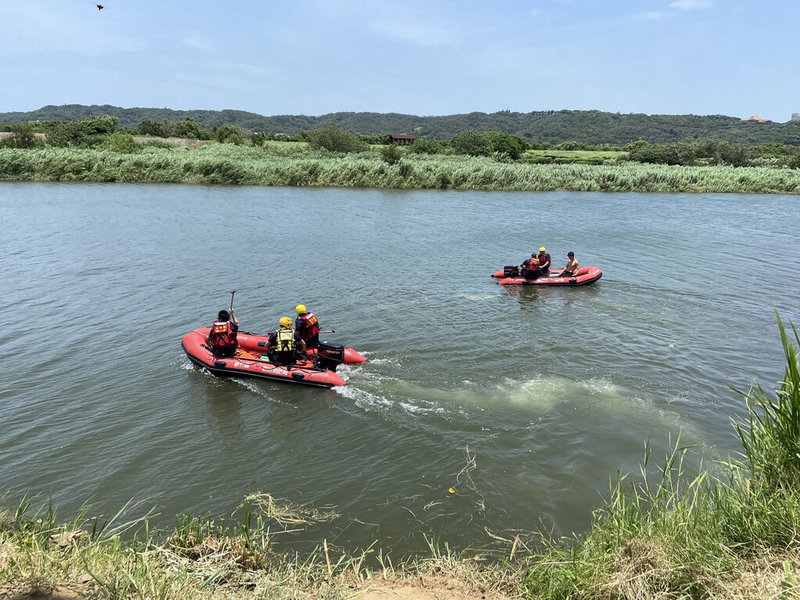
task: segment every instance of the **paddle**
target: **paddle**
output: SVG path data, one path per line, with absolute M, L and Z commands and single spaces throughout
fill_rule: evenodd
M 234 296 L 236 292 L 236 290 L 234 290 L 230 292 L 231 294 L 230 311 L 232 315 L 233 313 L 233 308 Z

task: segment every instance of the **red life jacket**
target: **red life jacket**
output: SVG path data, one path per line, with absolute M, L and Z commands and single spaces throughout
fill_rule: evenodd
M 537 257 L 540 267 L 544 269 L 545 270 L 549 270 L 550 267 L 551 257 L 549 253 L 545 253 L 544 257 L 541 254 Z M 542 267 L 546 262 L 547 266 L 546 267 Z
M 522 266 L 523 269 L 534 270 L 538 269 L 539 265 L 538 259 L 533 257 L 523 261 Z
M 308 312 L 298 316 L 297 321 L 302 321 L 303 326 L 297 328 L 302 338 L 305 340 L 311 339 L 319 335 L 320 329 L 317 317 L 312 313 Z
M 224 322 L 214 322 L 209 335 L 209 341 L 213 349 L 218 349 L 235 348 L 237 344 L 237 333 L 234 331 L 230 321 L 226 321 Z

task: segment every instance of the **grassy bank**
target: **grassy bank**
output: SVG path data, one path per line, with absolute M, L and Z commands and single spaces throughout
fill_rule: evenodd
M 525 161 L 501 162 L 493 158 L 452 155 L 405 154 L 393 165 L 383 160 L 379 151 L 372 150 L 356 154 L 337 154 L 296 145 L 270 145 L 262 148 L 224 144 L 213 144 L 193 149 L 146 147 L 134 153 L 64 148 L 0 149 L 0 181 L 61 181 L 227 184 L 242 185 L 423 189 L 550 191 L 556 190 L 628 192 L 759 193 L 800 193 L 800 169 L 713 166 L 695 167 L 656 165 L 611 160 L 609 164 L 533 164 Z
M 618 478 L 605 505 L 595 513 L 590 532 L 570 540 L 546 540 L 542 549 L 532 550 L 511 541 L 505 557 L 461 556 L 432 544 L 429 555 L 400 561 L 375 545 L 358 554 L 345 554 L 324 540 L 307 556 L 275 551 L 273 541 L 288 530 L 328 518 L 327 513 L 281 504 L 265 494 L 247 497 L 237 513 L 226 518 L 181 516 L 172 530 L 153 531 L 146 518 L 123 524 L 120 515 L 107 521 L 79 517 L 60 526 L 48 506 L 36 513 L 25 500 L 14 512 L 0 515 L 0 597 L 52 597 L 69 598 L 86 597 L 175 599 L 204 598 L 432 598 L 465 600 L 469 598 L 627 599 L 702 598 L 800 598 L 800 366 L 796 349 L 800 344 L 797 330 L 787 331 L 780 325 L 787 366 L 784 378 L 774 396 L 759 388 L 743 393 L 749 417 L 733 424 L 743 449 L 739 458 L 690 474 L 683 467 L 687 449 L 676 444 L 672 452 L 655 466 L 647 454 L 635 484 L 625 477 Z
M 137 598 L 155 600 L 225 599 L 362 598 L 419 598 L 422 590 L 436 591 L 435 598 L 464 599 L 479 597 L 498 600 L 521 595 L 522 569 L 483 568 L 478 561 L 461 559 L 432 545 L 429 557 L 399 560 L 373 547 L 356 554 L 347 555 L 324 539 L 315 551 L 305 556 L 273 551 L 273 541 L 291 530 L 306 526 L 324 515 L 277 503 L 268 495 L 258 494 L 246 498 L 239 510 L 228 518 L 179 516 L 174 530 L 153 530 L 146 518 L 125 523 L 120 514 L 108 521 L 78 517 L 66 524 L 57 524 L 53 511 L 46 507 L 34 512 L 26 499 L 13 513 L 0 514 L 0 598 Z

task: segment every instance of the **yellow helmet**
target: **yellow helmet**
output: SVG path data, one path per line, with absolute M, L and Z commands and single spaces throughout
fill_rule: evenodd
M 292 320 L 288 317 L 283 317 L 279 319 L 279 324 L 281 327 L 285 327 L 287 328 L 291 326 L 292 322 Z
M 299 315 L 307 312 L 305 305 L 302 304 L 298 304 L 296 307 L 296 313 Z
M 544 247 L 540 247 L 539 251 L 542 252 L 546 252 L 546 248 Z

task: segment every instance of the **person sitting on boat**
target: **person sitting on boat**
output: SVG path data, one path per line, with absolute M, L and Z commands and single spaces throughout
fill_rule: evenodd
M 233 311 L 221 310 L 218 314 L 218 319 L 213 323 L 207 339 L 207 343 L 215 356 L 224 357 L 230 357 L 234 356 L 237 346 L 238 321 Z
M 267 352 L 270 362 L 277 365 L 286 366 L 290 366 L 295 363 L 298 357 L 298 350 L 302 351 L 306 351 L 306 344 L 292 326 L 292 320 L 288 317 L 282 317 L 279 321 L 279 329 L 268 338 L 267 347 Z
M 548 276 L 551 263 L 551 256 L 547 253 L 545 247 L 541 247 L 537 258 L 539 267 L 539 274 L 543 276 Z
M 296 307 L 296 312 L 298 316 L 295 322 L 295 328 L 305 342 L 308 348 L 319 348 L 319 340 L 320 326 L 317 317 L 312 313 L 307 311 L 305 305 L 299 303 Z
M 528 279 L 535 279 L 539 277 L 539 263 L 536 254 L 532 253 L 530 258 L 523 261 L 520 267 L 520 273 L 523 278 Z
M 565 267 L 560 274 L 560 277 L 572 277 L 576 276 L 580 268 L 579 262 L 575 259 L 574 252 L 570 251 L 567 255 L 568 257 L 568 261 Z

